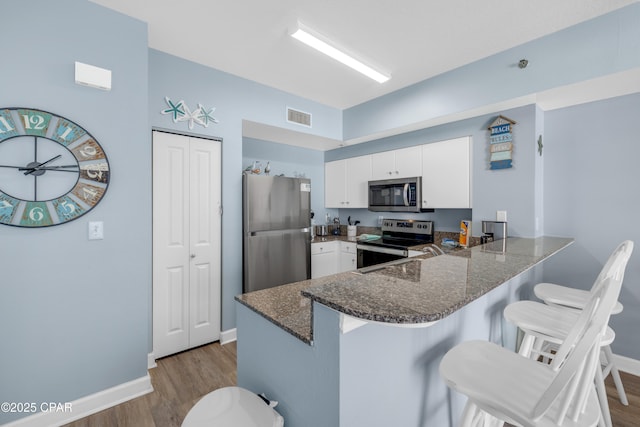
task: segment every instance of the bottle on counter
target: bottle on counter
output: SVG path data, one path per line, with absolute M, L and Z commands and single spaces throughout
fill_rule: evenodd
M 471 221 L 469 220 L 462 220 L 460 224 L 459 246 L 463 247 L 468 248 L 471 237 Z

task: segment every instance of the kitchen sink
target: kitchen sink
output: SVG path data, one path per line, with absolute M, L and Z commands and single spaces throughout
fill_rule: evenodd
M 393 266 L 400 265 L 416 261 L 416 259 L 412 257 L 413 258 L 404 258 L 384 263 L 361 268 L 353 272 L 359 274 L 366 274 L 382 270 L 388 267 Z M 433 257 L 446 254 L 442 250 L 442 249 L 435 245 L 425 246 L 422 250 L 425 254 L 431 254 Z

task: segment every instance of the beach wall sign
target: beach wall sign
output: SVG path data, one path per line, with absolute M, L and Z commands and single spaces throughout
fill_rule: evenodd
M 495 170 L 511 168 L 513 159 L 512 155 L 513 149 L 513 127 L 517 122 L 500 115 L 492 122 L 489 128 L 490 134 L 490 169 Z

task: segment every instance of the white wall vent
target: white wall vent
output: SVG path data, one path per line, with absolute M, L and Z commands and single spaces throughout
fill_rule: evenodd
M 312 127 L 311 120 L 311 114 L 297 110 L 287 107 L 287 122 L 294 123 L 308 127 Z

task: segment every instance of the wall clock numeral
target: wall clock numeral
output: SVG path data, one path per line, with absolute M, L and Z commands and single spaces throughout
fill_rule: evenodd
M 93 164 L 85 165 L 81 166 L 81 171 L 80 176 L 85 179 L 92 180 L 98 182 L 104 183 L 108 182 L 109 178 L 109 171 L 107 163 L 95 163 Z
M 31 135 L 45 136 L 49 124 L 52 117 L 52 115 L 48 113 L 39 111 L 40 110 L 21 109 L 18 112 L 22 120 L 22 124 L 26 134 Z
M 10 113 L 8 110 L 2 110 L 0 113 L 0 142 L 11 137 L 18 135 L 18 133 L 16 130 L 16 126 Z
M 56 212 L 57 216 L 61 219 L 69 220 L 83 214 L 85 210 L 77 203 L 68 196 L 51 202 Z
M 4 223 L 7 224 L 11 222 L 15 213 L 15 209 L 19 201 L 5 194 L 0 193 L 0 223 Z
M 39 115 L 33 115 L 23 114 L 22 116 L 23 118 L 25 129 L 43 130 L 45 127 L 45 120 L 43 116 Z
M 46 226 L 54 224 L 47 206 L 45 202 L 27 202 L 20 224 L 20 225 L 25 226 Z
M 73 193 L 75 195 L 81 200 L 86 203 L 92 206 L 96 204 L 103 197 L 104 193 L 104 189 L 94 186 L 86 184 L 79 184 L 74 188 Z
M 13 126 L 9 123 L 5 117 L 1 116 L 0 117 L 0 133 L 6 133 L 15 130 Z
M 66 146 L 68 146 L 82 137 L 87 134 L 85 131 L 76 125 L 64 119 L 60 119 L 53 134 L 53 139 Z
M 103 152 L 100 147 L 95 141 L 90 139 L 78 146 L 71 150 L 78 159 L 87 160 L 91 160 L 102 159 L 105 157 Z

